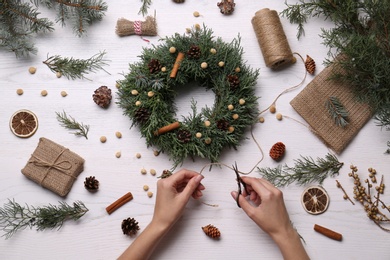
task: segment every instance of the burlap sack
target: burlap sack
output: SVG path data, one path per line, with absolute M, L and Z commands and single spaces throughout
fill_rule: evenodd
M 26 177 L 41 185 L 41 186 L 50 190 L 63 197 L 67 195 L 78 175 L 83 171 L 84 159 L 68 149 L 50 140 L 42 137 L 39 141 L 38 145 L 25 166 L 21 171 Z
M 290 103 L 292 106 L 303 118 L 310 126 L 315 134 L 331 149 L 338 154 L 342 152 L 365 124 L 373 115 L 373 113 L 369 105 L 361 102 L 357 100 L 352 88 L 347 82 L 329 78 L 335 73 L 340 73 L 341 69 L 335 63 L 326 68 L 313 79 Z M 344 128 L 336 125 L 325 105 L 327 100 L 331 96 L 337 97 L 348 112 L 349 114 L 348 118 L 349 124 Z

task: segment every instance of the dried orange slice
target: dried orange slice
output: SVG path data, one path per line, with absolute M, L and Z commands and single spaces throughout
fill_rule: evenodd
M 326 191 L 322 187 L 318 186 L 314 186 L 310 187 L 307 187 L 302 194 L 301 201 L 304 208 L 308 213 L 316 215 L 324 212 L 327 210 L 329 203 L 329 197 Z
M 32 136 L 36 131 L 38 127 L 38 120 L 35 114 L 32 112 L 28 110 L 23 109 L 18 111 L 17 111 L 11 116 L 10 123 L 10 128 L 13 134 L 17 136 L 22 138 L 26 138 Z

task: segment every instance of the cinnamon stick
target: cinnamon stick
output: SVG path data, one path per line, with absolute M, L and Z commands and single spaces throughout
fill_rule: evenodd
M 328 237 L 334 240 L 341 241 L 342 239 L 342 234 L 338 233 L 334 231 L 319 225 L 315 224 L 314 226 L 314 230 L 319 233 Z
M 127 193 L 118 199 L 107 207 L 106 208 L 107 213 L 110 214 L 111 214 L 120 207 L 124 205 L 126 203 L 132 200 L 133 198 L 133 196 L 131 192 L 129 192 Z
M 153 133 L 157 136 L 168 132 L 178 128 L 180 127 L 180 123 L 177 121 L 175 122 L 160 128 L 156 131 Z
M 185 54 L 183 52 L 179 52 L 176 59 L 170 75 L 170 78 L 175 78 L 177 73 L 180 66 L 181 61 L 184 59 Z

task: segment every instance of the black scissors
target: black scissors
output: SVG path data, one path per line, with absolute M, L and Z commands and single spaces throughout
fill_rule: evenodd
M 238 207 L 241 208 L 240 204 L 239 203 L 239 195 L 243 194 L 242 193 L 241 184 L 248 195 L 250 193 L 247 190 L 246 183 L 243 182 L 239 174 L 238 167 L 237 168 L 237 164 L 235 161 L 235 165 L 232 166 L 233 170 L 235 171 L 238 188 L 238 194 L 236 198 L 236 202 Z

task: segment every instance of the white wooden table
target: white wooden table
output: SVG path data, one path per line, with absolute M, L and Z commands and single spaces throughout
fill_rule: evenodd
M 138 13 L 141 1 L 116 0 L 107 2 L 109 7 L 103 20 L 89 28 L 87 37 L 79 38 L 73 35 L 70 26 L 62 28 L 58 25 L 53 33 L 37 36 L 35 42 L 39 50 L 38 54 L 27 59 L 16 59 L 14 54 L 0 50 L 0 69 L 1 103 L 0 110 L 0 206 L 12 199 L 20 203 L 37 206 L 82 200 L 90 211 L 77 222 L 68 222 L 59 230 L 36 231 L 28 229 L 17 233 L 8 240 L 0 238 L 0 259 L 114 259 L 135 239 L 122 234 L 121 223 L 124 218 L 134 217 L 142 230 L 151 221 L 155 197 L 149 198 L 143 188 L 145 184 L 155 193 L 157 177 L 150 174 L 141 175 L 141 168 L 157 170 L 157 175 L 173 166 L 165 153 L 155 158 L 152 148 L 147 148 L 137 128 L 130 128 L 131 123 L 114 101 L 106 111 L 97 106 L 92 100 L 93 91 L 103 85 L 110 87 L 117 98 L 115 84 L 128 70 L 128 64 L 138 61 L 143 48 L 159 44 L 159 37 L 147 37 L 149 44 L 138 36 L 118 37 L 115 33 L 116 20 L 122 17 L 132 20 L 144 20 Z M 182 218 L 157 248 L 152 259 L 280 259 L 281 255 L 271 239 L 259 229 L 236 205 L 229 192 L 236 189 L 235 175 L 225 167 L 216 167 L 204 173 L 206 190 L 202 201 L 220 206 L 210 207 L 195 201 L 189 203 Z M 260 110 L 267 108 L 280 92 L 300 82 L 305 74 L 301 62 L 280 71 L 273 71 L 266 67 L 250 21 L 256 11 L 266 7 L 281 12 L 285 7 L 284 1 L 236 1 L 236 10 L 232 16 L 221 15 L 215 1 L 203 0 L 189 0 L 180 5 L 168 0 L 154 2 L 149 12 L 156 10 L 159 36 L 163 37 L 185 32 L 185 28 L 203 23 L 214 31 L 214 35 L 229 42 L 240 34 L 247 64 L 260 70 L 256 93 L 259 97 Z M 379 229 L 366 215 L 360 204 L 353 205 L 344 199 L 341 190 L 336 187 L 335 179 L 329 178 L 322 185 L 328 191 L 331 201 L 328 210 L 323 214 L 315 216 L 306 213 L 301 205 L 300 198 L 304 188 L 293 184 L 283 189 L 286 205 L 295 226 L 306 241 L 306 248 L 312 259 L 390 259 L 389 234 Z M 32 182 L 20 173 L 36 146 L 40 137 L 46 137 L 76 152 L 86 160 L 84 172 L 78 178 L 68 196 L 64 199 Z M 293 164 L 293 160 L 302 156 L 324 157 L 328 151 L 327 147 L 305 127 L 291 119 L 276 120 L 274 114 L 264 113 L 265 123 L 256 125 L 253 133 L 266 155 L 258 167 L 275 167 L 279 165 L 267 155 L 271 146 L 280 140 L 286 144 L 287 154 L 281 163 Z M 390 133 L 380 129 L 371 119 L 338 158 L 346 164 L 337 178 L 351 196 L 353 184 L 348 175 L 350 163 L 357 166 L 362 177 L 367 177 L 367 168 L 372 167 L 388 181 L 389 156 L 384 154 Z M 49 54 L 85 59 L 103 50 L 107 51 L 110 75 L 102 71 L 87 76 L 92 80 L 68 80 L 64 77 L 58 79 L 42 62 Z M 298 41 L 296 27 L 283 18 L 282 23 L 292 50 L 303 55 L 309 54 L 317 62 L 317 74 L 323 69 L 322 61 L 327 57 L 327 50 L 319 36 L 321 28 L 328 28 L 333 25 L 320 19 L 312 19 L 306 26 L 306 36 Z M 248 131 L 238 150 L 225 150 L 219 160 L 229 165 L 236 161 L 241 171 L 250 171 L 262 156 Z M 29 109 L 39 117 L 39 129 L 31 138 L 21 139 L 13 135 L 8 127 L 11 114 L 20 109 Z M 180 93 L 176 100 L 179 116 L 190 113 L 189 100 L 194 97 L 200 107 L 213 104 L 213 97 L 201 88 L 187 93 Z M 72 135 L 58 123 L 55 112 L 65 111 L 79 121 L 91 126 L 88 140 Z M 314 78 L 309 76 L 301 88 L 283 95 L 277 103 L 278 112 L 302 122 L 303 120 L 288 103 Z M 105 208 L 129 190 L 133 193 L 134 199 L 111 215 L 106 214 Z M 333 241 L 313 231 L 314 224 L 322 225 L 343 234 L 343 242 Z M 203 234 L 201 227 L 211 223 L 221 229 L 222 239 L 215 242 Z M 88 176 L 95 176 L 100 182 L 100 189 L 95 195 L 85 190 L 83 182 Z M 208 161 L 198 159 L 185 161 L 182 167 L 199 171 Z M 30 65 L 38 68 L 35 76 L 28 73 Z M 42 8 L 43 16 L 54 18 L 54 14 Z M 104 144 L 99 141 L 101 135 L 109 139 Z M 115 137 L 116 130 L 123 134 L 121 140 Z M 20 96 L 15 93 L 21 87 L 25 93 Z M 49 91 L 46 97 L 41 96 L 42 89 Z M 121 151 L 122 158 L 115 158 L 116 151 Z M 192 15 L 196 10 L 202 15 L 197 18 Z M 69 94 L 66 98 L 59 94 L 63 90 Z M 390 202 L 390 197 L 385 192 L 384 200 Z M 259 173 L 254 171 L 249 175 L 260 177 Z M 143 156 L 137 160 L 135 153 L 139 153 Z

